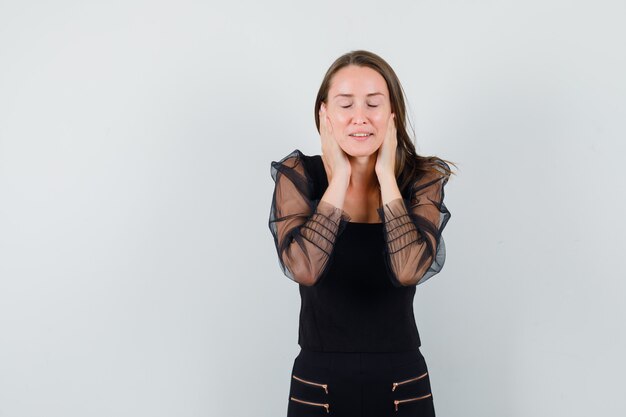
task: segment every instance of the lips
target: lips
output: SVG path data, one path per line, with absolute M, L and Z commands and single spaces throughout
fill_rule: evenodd
M 360 135 L 354 136 L 354 135 L 362 132 L 356 132 L 355 133 L 348 135 L 353 139 L 359 141 L 364 141 L 370 138 L 373 134 L 374 133 L 364 132 L 363 133 L 366 135 Z

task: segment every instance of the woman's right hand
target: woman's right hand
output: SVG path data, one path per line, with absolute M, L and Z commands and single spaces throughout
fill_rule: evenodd
M 339 145 L 336 139 L 332 125 L 326 111 L 326 106 L 322 102 L 320 109 L 320 135 L 322 152 L 322 156 L 328 175 L 329 184 L 333 178 L 345 180 L 345 185 L 349 182 L 351 171 L 351 166 L 347 155 Z

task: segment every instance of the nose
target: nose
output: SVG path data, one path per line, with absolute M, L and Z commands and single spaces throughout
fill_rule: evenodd
M 352 116 L 352 120 L 353 124 L 362 124 L 366 122 L 367 122 L 367 117 L 365 114 L 365 112 L 361 106 L 356 106 L 354 112 Z

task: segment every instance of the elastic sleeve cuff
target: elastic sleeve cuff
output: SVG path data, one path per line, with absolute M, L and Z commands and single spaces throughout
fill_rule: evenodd
M 320 199 L 314 212 L 308 222 L 303 226 L 301 232 L 302 236 L 314 244 L 322 250 L 329 256 L 337 237 L 342 232 L 344 223 L 350 220 L 350 216 L 343 210 L 323 200 Z
M 409 215 L 403 198 L 397 198 L 384 205 L 378 209 L 379 216 L 385 226 L 387 241 L 389 245 L 389 252 L 392 254 L 418 240 L 418 233 Z
M 339 225 L 340 220 L 349 221 L 352 219 L 344 210 L 339 208 L 324 200 L 319 200 L 316 211 L 317 212 L 324 215 Z

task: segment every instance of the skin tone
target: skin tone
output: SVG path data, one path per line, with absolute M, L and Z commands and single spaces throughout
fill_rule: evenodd
M 401 196 L 394 173 L 397 142 L 396 130 L 387 87 L 385 80 L 378 72 L 370 68 L 351 65 L 341 69 L 333 76 L 327 97 L 327 102 L 322 104 L 320 110 L 320 136 L 323 162 L 327 173 L 329 186 L 321 199 L 335 206 L 341 208 L 349 214 L 353 222 L 375 223 L 381 221 L 375 209 Z M 365 139 L 351 137 L 350 133 L 367 132 L 373 134 Z

